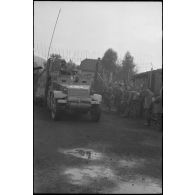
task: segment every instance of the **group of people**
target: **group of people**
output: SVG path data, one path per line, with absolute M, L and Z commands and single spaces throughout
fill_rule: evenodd
M 123 117 L 132 117 L 130 118 L 144 117 L 145 119 L 145 125 L 150 126 L 151 124 L 152 119 L 152 115 L 155 114 L 161 117 L 162 119 L 162 87 L 158 95 L 155 95 L 149 88 L 145 88 L 138 90 L 136 90 L 132 87 L 118 83 L 113 83 L 115 84 L 110 84 L 106 87 L 105 88 L 103 92 L 103 99 L 104 103 L 108 109 L 109 111 L 113 108 L 115 108 L 118 114 Z

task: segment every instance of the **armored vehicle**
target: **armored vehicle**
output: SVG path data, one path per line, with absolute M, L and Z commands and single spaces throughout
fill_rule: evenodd
M 48 59 L 44 69 L 40 74 L 37 83 L 36 89 L 34 93 L 35 101 L 42 101 L 48 108 L 51 114 L 51 118 L 54 120 L 58 120 L 63 113 L 70 113 L 85 114 L 89 113 L 92 121 L 99 121 L 101 114 L 101 110 L 100 105 L 102 100 L 102 96 L 98 94 L 94 93 L 91 87 L 91 80 L 87 79 L 77 70 L 73 69 L 69 69 L 65 60 L 58 56 L 56 57 L 53 56 Z

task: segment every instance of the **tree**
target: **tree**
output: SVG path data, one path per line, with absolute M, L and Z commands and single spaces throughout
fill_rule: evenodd
M 114 81 L 119 81 L 123 80 L 123 75 L 121 74 L 123 74 L 122 70 L 122 66 L 119 64 L 117 64 L 116 67 L 114 74 Z
M 109 49 L 105 52 L 103 57 L 102 59 L 102 63 L 104 71 L 108 79 L 109 81 L 110 79 L 110 78 L 113 72 L 115 71 L 117 58 L 117 52 L 116 52 L 112 49 L 111 48 Z
M 61 56 L 58 54 L 52 54 L 51 53 L 50 58 L 56 59 L 54 58 L 61 59 Z
M 136 66 L 134 62 L 134 57 L 132 56 L 131 55 L 129 51 L 127 51 L 122 62 L 123 76 L 125 82 L 127 83 L 136 72 Z
M 66 65 L 68 66 L 66 67 L 70 70 L 74 70 L 76 68 L 76 64 L 71 60 L 69 60 Z
M 48 64 L 50 66 L 52 64 L 51 70 L 54 71 L 58 71 L 61 67 L 61 61 L 63 60 L 59 54 L 51 54 L 49 59 L 48 60 L 47 66 Z

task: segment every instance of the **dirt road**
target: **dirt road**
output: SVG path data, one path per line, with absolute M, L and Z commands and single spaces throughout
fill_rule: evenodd
M 115 115 L 103 113 L 99 123 L 90 122 L 87 116 L 78 118 L 66 117 L 61 121 L 55 122 L 51 120 L 48 111 L 44 108 L 34 107 L 34 192 L 37 193 L 162 193 L 162 132 L 158 132 L 144 127 L 139 121 L 121 118 Z

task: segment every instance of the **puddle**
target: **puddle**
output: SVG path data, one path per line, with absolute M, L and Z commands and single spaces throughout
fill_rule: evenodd
M 102 160 L 104 164 L 109 164 L 115 162 L 117 163 L 119 167 L 127 167 L 132 168 L 137 167 L 142 165 L 145 161 L 144 159 L 128 159 L 130 160 L 121 159 L 121 160 L 117 158 L 110 157 L 106 155 L 99 152 L 94 151 L 93 149 L 83 148 L 75 148 L 73 149 L 66 149 L 68 150 L 63 149 L 59 149 L 58 152 L 59 152 L 66 155 L 70 155 L 75 157 L 84 159 L 89 160 Z
M 118 172 L 115 172 L 112 168 L 113 166 L 120 167 L 133 168 L 142 166 L 145 162 L 145 159 L 139 158 L 141 159 L 122 159 L 107 157 L 105 153 L 104 155 L 101 153 L 93 151 L 95 150 L 84 148 L 76 148 L 67 150 L 61 149 L 60 148 L 59 152 L 66 155 L 70 155 L 75 157 L 84 159 L 89 160 L 95 160 L 89 164 L 82 167 L 71 167 L 64 170 L 63 173 L 67 178 L 69 183 L 80 186 L 90 187 L 92 191 L 95 190 L 94 183 L 92 182 L 96 182 L 97 186 L 101 186 L 97 193 L 108 193 L 119 194 L 124 193 L 122 194 L 128 193 L 132 194 L 145 193 L 162 193 L 162 189 L 160 180 L 156 180 L 156 179 L 145 176 L 139 175 L 133 175 L 132 179 L 125 180 L 121 176 L 114 174 Z M 107 184 L 110 182 L 112 183 L 112 188 Z M 117 162 L 117 166 L 111 162 L 113 162 Z M 102 160 L 98 162 L 98 166 L 96 160 Z M 93 185 L 89 185 L 93 183 Z
M 81 185 L 85 185 L 89 184 L 94 181 L 96 180 L 103 179 L 103 178 L 106 179 L 113 180 L 115 176 L 111 169 L 107 168 L 103 166 L 97 166 L 93 165 L 95 166 L 86 166 L 82 168 L 72 168 L 68 169 L 64 172 L 65 176 L 66 174 L 70 180 L 71 183 L 74 184 Z
M 114 174 L 114 172 L 109 168 L 102 166 L 97 166 L 93 165 L 95 166 L 86 166 L 82 168 L 71 168 L 67 169 L 64 171 L 64 175 L 66 175 L 69 180 L 71 184 L 83 186 L 87 186 L 93 190 L 96 186 L 90 186 L 93 182 L 97 182 L 97 186 L 100 181 L 102 187 L 97 191 L 100 193 L 124 194 L 127 193 L 133 194 L 146 193 L 162 193 L 162 189 L 159 181 L 158 181 L 154 179 L 141 176 L 138 177 L 134 179 L 127 181 L 122 181 L 122 178 Z M 105 181 L 111 181 L 114 185 L 115 183 L 115 187 L 107 187 L 107 182 Z
M 98 160 L 102 158 L 103 157 L 101 153 L 95 152 L 95 151 L 91 149 L 81 148 L 77 148 L 68 150 L 61 149 L 57 150 L 62 153 L 67 155 L 71 155 L 77 157 L 77 158 L 81 158 L 89 160 Z

